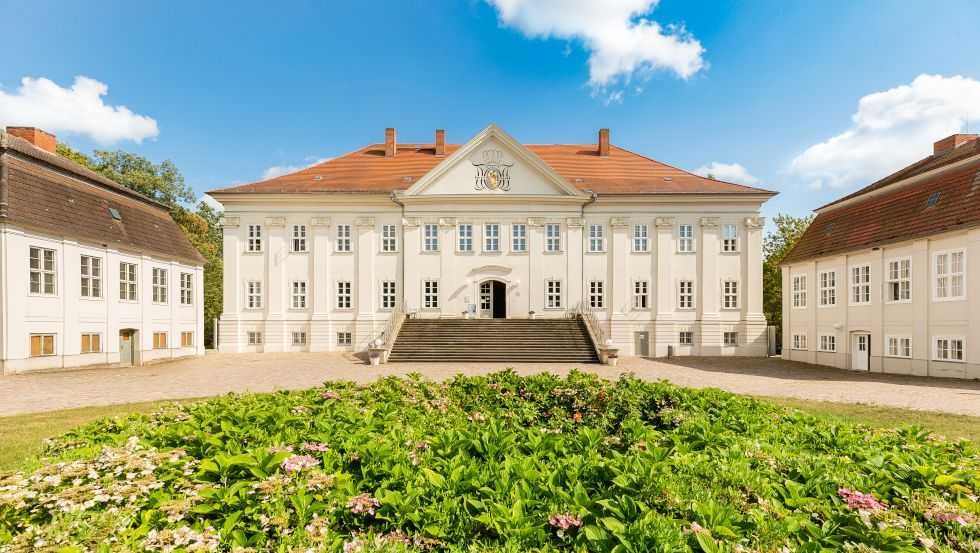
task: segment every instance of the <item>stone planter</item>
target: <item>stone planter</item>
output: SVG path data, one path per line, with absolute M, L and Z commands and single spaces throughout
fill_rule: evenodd
M 386 350 L 384 348 L 370 347 L 368 350 L 368 355 L 371 366 L 377 366 L 381 364 L 384 358 Z

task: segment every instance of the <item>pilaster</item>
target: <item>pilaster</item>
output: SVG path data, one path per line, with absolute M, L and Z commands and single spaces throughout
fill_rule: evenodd
M 240 272 L 240 263 L 242 254 L 239 228 L 240 224 L 240 217 L 226 215 L 221 221 L 223 236 L 223 285 L 222 289 L 223 297 L 223 310 L 219 328 L 221 336 L 217 337 L 220 351 L 240 352 L 243 339 L 240 322 L 240 317 L 242 310 L 243 293 Z
M 457 219 L 453 217 L 444 217 L 439 219 L 439 242 L 440 271 L 438 276 L 439 282 L 439 317 L 452 317 L 458 315 L 448 308 L 447 301 L 449 297 L 447 290 L 456 283 L 448 281 L 449 277 L 454 274 L 453 268 L 456 246 L 456 231 Z M 473 244 L 474 252 L 479 251 L 480 246 L 477 225 L 474 223 Z
M 354 225 L 357 239 L 357 244 L 355 252 L 356 266 L 356 306 L 358 320 L 368 320 L 373 321 L 375 312 L 374 303 L 374 292 L 375 282 L 374 261 L 377 250 L 375 242 L 375 217 L 356 217 Z M 357 340 L 358 344 L 364 340 Z
M 527 233 L 529 262 L 528 267 L 529 280 L 527 287 L 529 310 L 537 315 L 543 314 L 544 309 L 544 294 L 543 265 L 545 258 L 543 254 L 544 250 L 544 219 L 539 217 L 532 217 L 527 219 Z
M 719 309 L 721 286 L 717 271 L 717 259 L 720 251 L 719 244 L 719 219 L 715 217 L 701 217 L 700 222 L 700 242 L 697 254 L 700 267 L 700 275 L 698 279 L 699 295 L 698 309 L 700 313 L 701 326 L 700 333 L 700 354 L 718 355 L 721 353 L 721 336 L 719 324 L 720 317 Z
M 745 303 L 745 320 L 751 322 L 758 322 L 765 323 L 763 300 L 763 280 L 762 269 L 763 265 L 762 252 L 762 237 L 765 221 L 764 217 L 750 217 L 745 219 L 745 237 L 743 247 L 743 261 L 746 267 L 746 281 L 743 285 L 744 290 L 742 299 Z
M 607 297 L 610 302 L 609 309 L 610 319 L 625 319 L 628 303 L 627 299 L 628 275 L 628 256 L 630 255 L 629 236 L 630 219 L 621 217 L 615 217 L 610 220 L 611 241 L 609 251 L 611 266 L 611 276 L 607 292 Z
M 673 314 L 675 307 L 672 279 L 671 261 L 674 254 L 673 233 L 675 222 L 674 217 L 657 217 L 654 223 L 655 237 L 656 279 L 653 285 L 655 292 L 653 296 L 655 303 L 652 307 L 656 310 L 655 331 L 651 346 L 651 353 L 656 356 L 665 356 L 667 352 L 667 346 L 673 342 Z
M 312 246 L 309 266 L 310 276 L 308 280 L 312 286 L 312 313 L 308 339 L 310 351 L 330 351 L 331 345 L 331 337 L 329 321 L 331 298 L 330 294 L 331 286 L 331 254 L 333 247 L 331 231 L 331 221 L 329 217 L 313 217 L 310 224 L 311 230 Z
M 401 284 L 399 289 L 402 295 L 403 306 L 406 312 L 416 312 L 420 310 L 421 304 L 421 284 L 419 272 L 420 262 L 408 262 L 409 259 L 418 258 L 421 251 L 421 222 L 418 217 L 405 217 L 402 222 L 402 243 L 401 254 L 404 265 L 404 280 Z
M 565 280 L 568 284 L 568 307 L 574 307 L 584 300 L 583 282 L 584 276 L 583 266 L 584 248 L 583 236 L 584 218 L 568 218 L 566 222 L 567 236 L 566 242 L 567 262 L 567 275 Z
M 285 280 L 285 260 L 286 252 L 285 217 L 266 217 L 264 221 L 264 229 L 266 233 L 266 250 L 265 254 L 266 270 L 266 277 L 263 283 L 263 293 L 265 301 L 265 322 L 263 351 L 284 351 L 285 337 L 284 316 L 285 312 L 287 287 Z

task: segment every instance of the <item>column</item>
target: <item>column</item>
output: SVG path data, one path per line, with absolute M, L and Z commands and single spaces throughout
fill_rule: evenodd
M 420 218 L 414 217 L 405 217 L 402 222 L 402 243 L 401 251 L 404 267 L 404 281 L 399 283 L 399 290 L 402 295 L 402 303 L 406 313 L 417 312 L 421 309 L 421 278 L 419 272 L 420 264 L 420 255 L 422 243 Z
M 742 273 L 745 277 L 740 290 L 740 301 L 745 302 L 742 310 L 743 320 L 743 336 L 741 340 L 747 355 L 766 355 L 768 346 L 767 324 L 764 313 L 763 294 L 763 231 L 766 218 L 755 216 L 744 219 L 745 235 L 741 260 L 744 265 Z M 789 288 L 783 288 L 786 297 Z M 813 286 L 816 291 L 816 280 Z
M 566 222 L 567 234 L 566 249 L 567 261 L 567 274 L 566 279 L 568 290 L 568 307 L 573 308 L 584 300 L 583 287 L 584 274 L 583 269 L 583 236 L 584 218 L 568 218 Z
M 313 217 L 310 224 L 312 241 L 311 254 L 309 262 L 310 275 L 308 279 L 312 294 L 312 310 L 309 334 L 309 351 L 330 351 L 331 345 L 330 319 L 331 293 L 331 270 L 330 257 L 333 247 L 330 233 L 331 227 L 330 217 Z
M 670 265 L 674 254 L 674 241 L 673 236 L 675 221 L 674 217 L 656 217 L 654 224 L 655 230 L 656 280 L 652 284 L 655 291 L 654 297 L 656 310 L 655 331 L 651 346 L 653 356 L 665 356 L 667 352 L 667 346 L 673 342 L 673 314 L 675 307 L 675 286 Z
M 543 254 L 544 248 L 544 219 L 539 217 L 533 217 L 527 219 L 528 275 L 528 280 L 526 284 L 528 296 L 529 312 L 535 313 L 534 317 L 541 317 L 544 311 L 544 293 L 543 264 L 546 258 Z
M 266 233 L 266 250 L 265 254 L 266 268 L 266 277 L 263 283 L 263 293 L 265 301 L 265 315 L 263 351 L 284 351 L 286 345 L 285 314 L 286 302 L 285 298 L 289 284 L 285 282 L 285 272 L 286 242 L 285 229 L 286 223 L 284 217 L 267 217 L 264 221 L 264 229 Z
M 218 338 L 219 351 L 226 352 L 240 352 L 243 341 L 240 319 L 243 291 L 240 276 L 241 245 L 239 228 L 240 224 L 240 217 L 226 215 L 221 221 L 223 236 L 223 271 L 222 280 L 223 308 L 218 332 L 222 335 Z

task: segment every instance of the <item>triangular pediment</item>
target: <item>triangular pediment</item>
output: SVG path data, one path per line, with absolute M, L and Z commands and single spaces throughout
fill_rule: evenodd
M 405 192 L 404 196 L 461 195 L 511 196 L 561 196 L 586 197 L 585 193 L 575 188 L 536 155 L 492 123 L 427 173 Z

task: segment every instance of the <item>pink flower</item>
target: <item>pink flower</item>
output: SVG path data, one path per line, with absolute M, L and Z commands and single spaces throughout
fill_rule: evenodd
M 339 393 L 331 390 L 321 392 L 320 398 L 324 400 L 336 400 L 341 398 Z
M 298 472 L 304 469 L 313 467 L 319 464 L 319 461 L 312 457 L 307 455 L 292 455 L 281 462 L 281 468 L 290 472 Z
M 292 446 L 285 445 L 283 446 L 272 446 L 267 449 L 271 453 L 278 453 L 282 452 L 291 453 L 294 451 Z
M 566 531 L 572 528 L 577 528 L 582 526 L 582 519 L 574 515 L 566 513 L 552 515 L 549 519 L 549 525 L 562 531 Z
M 374 515 L 377 508 L 380 507 L 380 502 L 368 493 L 363 493 L 354 497 L 353 497 L 346 503 L 351 512 L 358 515 L 363 514 Z
M 841 487 L 838 491 L 838 495 L 846 501 L 848 508 L 857 510 L 870 511 L 884 510 L 888 507 L 876 499 L 873 495 Z
M 307 442 L 302 444 L 301 449 L 305 451 L 320 452 L 324 452 L 329 451 L 329 447 L 327 444 L 316 442 Z

